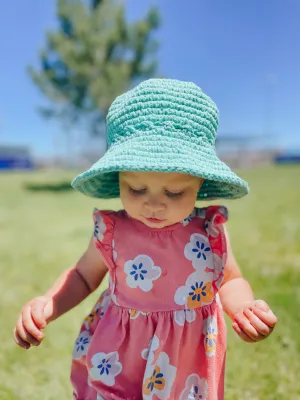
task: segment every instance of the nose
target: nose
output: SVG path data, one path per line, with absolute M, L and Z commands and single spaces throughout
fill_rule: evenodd
M 159 198 L 152 196 L 153 197 L 149 197 L 145 203 L 145 207 L 148 211 L 153 212 L 157 212 L 164 211 L 166 207 L 166 206 Z

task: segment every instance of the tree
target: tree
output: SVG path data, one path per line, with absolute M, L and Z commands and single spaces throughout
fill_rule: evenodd
M 39 72 L 30 66 L 29 72 L 34 82 L 51 103 L 51 107 L 39 109 L 45 117 L 58 117 L 71 124 L 83 122 L 88 123 L 88 131 L 96 135 L 102 132 L 103 123 L 109 107 L 116 96 L 129 88 L 132 84 L 156 74 L 157 64 L 155 57 L 158 45 L 153 38 L 153 32 L 159 27 L 159 13 L 154 7 L 150 9 L 144 19 L 128 24 L 125 18 L 124 6 L 121 2 L 113 0 L 90 0 L 89 2 L 82 0 L 57 0 L 58 31 L 47 33 L 45 48 L 41 52 L 41 63 Z

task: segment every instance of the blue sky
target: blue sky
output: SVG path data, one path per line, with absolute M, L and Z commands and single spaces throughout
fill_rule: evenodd
M 188 1 L 160 0 L 158 3 L 162 19 L 162 25 L 156 36 L 160 43 L 159 58 L 159 70 L 167 77 L 193 81 L 215 100 L 220 110 L 220 134 L 261 135 L 268 133 L 274 135 L 273 143 L 285 149 L 300 149 L 300 2 L 296 0 L 254 0 L 246 2 L 238 0 L 192 0 Z M 36 155 L 52 155 L 55 148 L 53 142 L 60 148 L 65 148 L 66 142 L 62 127 L 57 123 L 43 120 L 37 112 L 37 107 L 45 101 L 26 73 L 26 65 L 38 65 L 38 51 L 43 45 L 46 31 L 55 27 L 55 0 L 40 1 L 24 0 L 18 3 L 18 14 L 15 10 L 15 2 L 2 2 L 0 18 L 0 143 L 17 143 L 30 145 Z M 129 20 L 142 16 L 154 1 L 126 0 Z

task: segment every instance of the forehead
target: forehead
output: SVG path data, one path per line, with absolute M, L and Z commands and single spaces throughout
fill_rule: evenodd
M 125 180 L 137 182 L 147 184 L 156 183 L 154 184 L 160 183 L 161 185 L 172 184 L 176 185 L 177 184 L 187 184 L 197 182 L 201 179 L 187 174 L 183 174 L 172 172 L 168 173 L 156 172 L 120 172 L 120 179 L 125 179 Z

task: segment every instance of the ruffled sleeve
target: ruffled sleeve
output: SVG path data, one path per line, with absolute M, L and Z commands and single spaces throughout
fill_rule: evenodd
M 93 213 L 94 225 L 94 236 L 95 244 L 97 248 L 100 252 L 103 257 L 106 264 L 109 270 L 113 270 L 115 268 L 114 255 L 114 226 L 115 224 L 113 216 L 115 214 L 111 211 L 101 211 L 95 208 Z
M 213 253 L 214 267 L 213 285 L 216 292 L 220 288 L 224 275 L 224 270 L 227 258 L 227 247 L 225 231 L 224 226 L 228 219 L 228 209 L 224 206 L 210 206 L 206 209 L 204 226 L 210 243 L 211 249 Z

